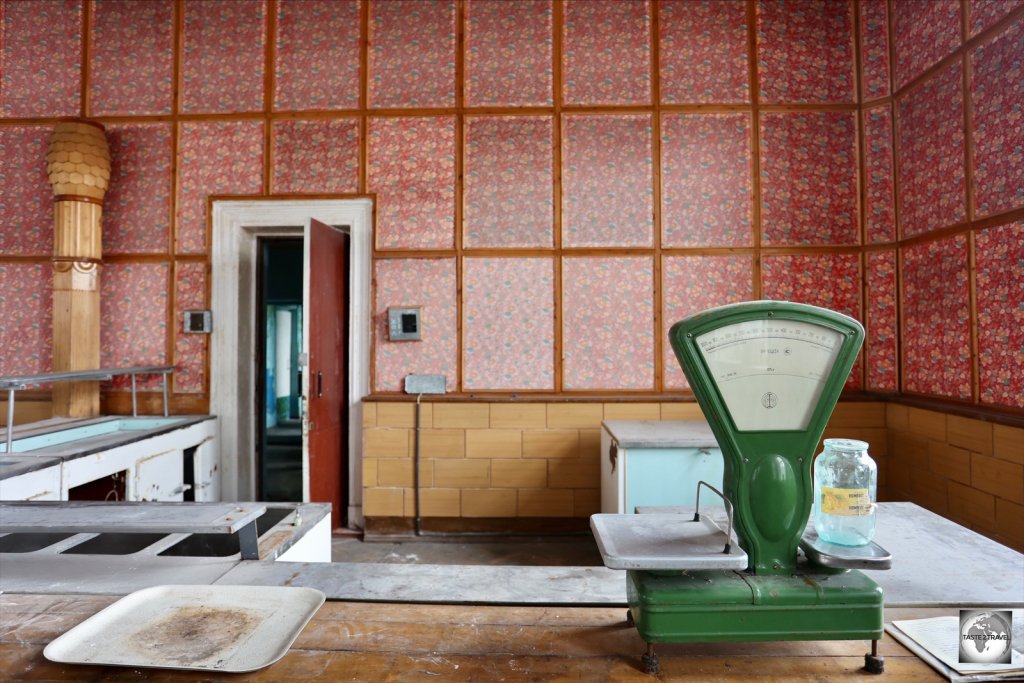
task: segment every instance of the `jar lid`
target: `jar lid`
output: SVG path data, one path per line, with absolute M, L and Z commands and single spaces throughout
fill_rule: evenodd
M 823 440 L 825 449 L 845 451 L 866 451 L 870 445 L 867 442 L 853 439 L 831 438 Z

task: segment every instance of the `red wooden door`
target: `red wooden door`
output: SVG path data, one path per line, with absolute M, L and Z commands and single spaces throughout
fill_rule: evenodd
M 347 402 L 348 298 L 347 293 L 349 235 L 311 218 L 306 230 L 304 243 L 306 268 L 305 307 L 309 322 L 306 343 L 308 350 L 305 429 L 308 458 L 307 468 L 309 500 L 313 502 L 328 502 L 332 504 L 332 529 L 342 526 L 342 513 L 346 504 L 347 438 Z

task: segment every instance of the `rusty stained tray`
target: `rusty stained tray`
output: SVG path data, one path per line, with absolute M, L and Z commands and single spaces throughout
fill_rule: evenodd
M 47 645 L 43 654 L 48 660 L 65 663 L 231 672 L 249 672 L 268 666 L 283 657 L 302 629 L 325 601 L 325 594 L 316 589 L 300 587 L 166 585 L 151 587 L 129 594 L 63 634 Z

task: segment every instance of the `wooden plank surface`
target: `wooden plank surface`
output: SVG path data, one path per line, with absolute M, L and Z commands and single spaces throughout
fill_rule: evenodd
M 326 602 L 280 662 L 248 675 L 60 664 L 46 661 L 42 649 L 52 640 L 119 598 L 114 596 L 0 595 L 0 671 L 6 681 L 193 681 L 233 683 L 307 681 L 471 681 L 532 680 L 629 681 L 657 680 L 642 673 L 638 659 L 645 646 L 633 628 L 625 625 L 623 608 L 514 607 Z M 884 678 L 874 679 L 859 671 L 868 645 L 861 641 L 840 641 L 658 645 L 663 680 L 701 680 L 856 681 L 877 680 L 887 683 L 945 680 L 886 634 L 878 648 L 886 660 Z M 899 609 L 887 611 L 886 620 L 938 616 L 952 613 L 951 609 Z

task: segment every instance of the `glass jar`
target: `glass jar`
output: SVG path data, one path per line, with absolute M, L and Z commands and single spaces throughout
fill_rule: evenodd
M 862 441 L 847 439 L 824 439 L 824 451 L 817 456 L 814 465 L 813 522 L 819 538 L 824 541 L 847 546 L 860 546 L 868 544 L 874 536 L 877 486 L 877 466 L 868 453 L 868 444 Z

